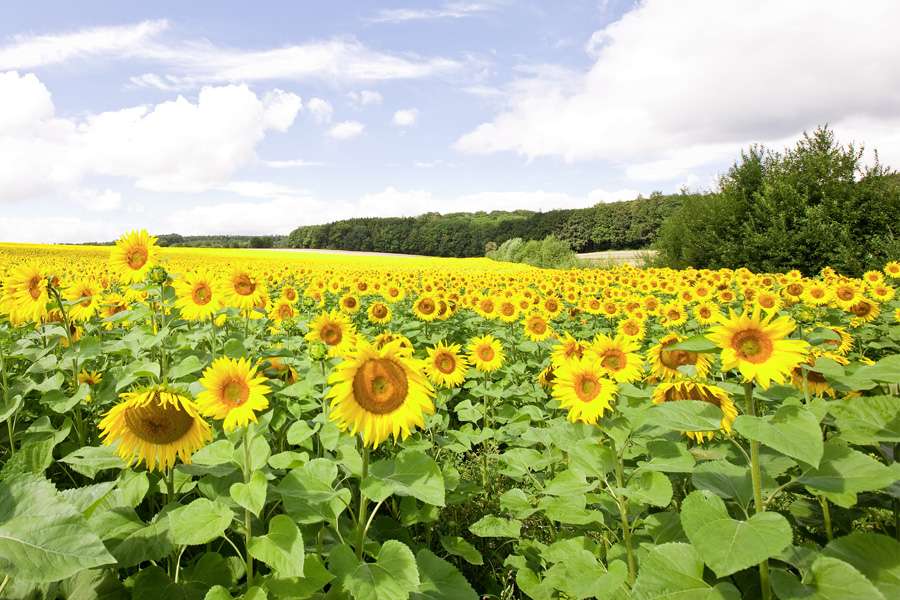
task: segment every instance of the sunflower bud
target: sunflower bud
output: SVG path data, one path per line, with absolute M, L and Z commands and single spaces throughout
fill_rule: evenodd
M 158 285 L 162 285 L 169 281 L 169 275 L 164 267 L 158 265 L 151 268 L 148 273 L 147 278 L 149 282 Z
M 326 356 L 327 352 L 324 344 L 317 342 L 311 342 L 309 348 L 309 355 L 311 359 L 316 360 L 323 360 Z

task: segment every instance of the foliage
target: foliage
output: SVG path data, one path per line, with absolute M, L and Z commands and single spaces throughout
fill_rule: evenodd
M 530 240 L 526 242 L 519 238 L 513 238 L 504 242 L 495 250 L 486 252 L 486 256 L 494 260 L 501 261 L 523 263 L 542 268 L 570 269 L 579 265 L 579 260 L 567 243 L 551 235 L 541 240 Z

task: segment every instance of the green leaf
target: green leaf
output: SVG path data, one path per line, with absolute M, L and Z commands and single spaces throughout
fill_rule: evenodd
M 62 498 L 53 485 L 39 475 L 18 475 L 0 482 L 0 571 L 16 579 L 35 582 L 51 582 L 69 578 L 84 569 L 115 563 L 114 559 L 98 537 L 89 528 L 80 513 Z
M 252 513 L 258 517 L 262 509 L 265 504 L 268 484 L 266 477 L 261 471 L 254 471 L 252 475 L 249 483 L 238 482 L 231 485 L 229 490 L 231 498 L 239 505 Z
M 706 353 L 717 352 L 721 349 L 717 345 L 704 335 L 700 334 L 691 337 L 683 341 L 673 345 L 667 346 L 667 350 L 679 350 L 698 353 Z
M 425 453 L 415 450 L 407 450 L 401 452 L 393 459 L 379 461 L 370 466 L 368 478 L 362 481 L 361 489 L 366 496 L 376 502 L 384 500 L 394 494 L 402 496 L 411 496 L 429 504 L 437 506 L 445 506 L 445 494 L 443 476 L 436 462 Z
M 836 425 L 841 431 L 842 438 L 848 442 L 855 444 L 868 445 L 875 445 L 881 442 L 900 442 L 900 397 L 892 396 L 873 396 L 833 401 L 828 403 L 828 412 L 834 416 Z
M 468 530 L 480 537 L 504 537 L 517 538 L 520 536 L 521 522 L 515 519 L 506 519 L 498 517 L 494 515 L 486 515 L 471 525 Z
M 707 490 L 723 498 L 730 499 L 735 499 L 746 509 L 753 497 L 752 479 L 748 468 L 735 465 L 724 459 L 702 463 L 695 469 L 692 475 L 692 485 L 699 490 Z
M 232 511 L 222 503 L 204 498 L 199 498 L 187 505 L 175 509 L 168 513 L 168 524 L 169 536 L 172 542 L 178 545 L 194 545 L 205 544 L 218 538 L 223 534 L 230 524 L 233 517 Z
M 829 543 L 823 551 L 823 555 L 840 559 L 853 566 L 869 579 L 883 594 L 887 598 L 900 598 L 900 542 L 887 536 L 868 532 L 854 532 L 847 536 L 835 539 Z
M 596 439 L 586 438 L 576 442 L 566 449 L 569 456 L 570 469 L 580 472 L 586 476 L 601 478 L 614 469 L 616 464 L 616 456 L 613 450 Z
M 696 549 L 688 543 L 670 543 L 657 546 L 642 560 L 640 571 L 632 591 L 632 600 L 740 600 L 740 592 L 728 583 L 720 583 L 714 587 L 705 582 L 703 575 L 704 565 Z
M 102 446 L 96 447 L 86 446 L 74 451 L 70 453 L 59 461 L 71 465 L 73 470 L 92 479 L 102 470 L 115 469 L 123 469 L 125 465 L 121 458 L 115 453 L 115 449 L 110 446 Z
M 265 536 L 251 538 L 249 546 L 250 555 L 269 565 L 281 577 L 302 577 L 304 573 L 304 562 L 305 554 L 304 545 L 301 533 L 296 524 L 287 515 L 276 515 L 269 523 L 269 533 Z
M 655 425 L 669 430 L 686 432 L 695 431 L 715 431 L 719 429 L 723 415 L 721 409 L 717 406 L 708 402 L 693 400 L 681 400 L 652 406 L 646 410 L 646 424 Z
M 893 484 L 900 476 L 900 463 L 894 463 L 890 468 L 865 454 L 849 448 L 838 439 L 831 439 L 826 443 L 823 458 L 818 469 L 809 470 L 801 475 L 798 481 L 817 493 L 824 495 L 837 505 L 848 508 L 855 504 L 857 492 L 878 490 Z
M 418 569 L 414 555 L 406 545 L 396 540 L 389 540 L 383 544 L 375 563 L 361 563 L 343 579 L 343 585 L 351 594 L 355 600 L 406 600 L 412 592 L 416 590 L 420 584 Z
M 836 558 L 821 556 L 813 562 L 808 576 L 802 582 L 789 572 L 778 569 L 771 571 L 772 585 L 779 599 L 786 600 L 885 600 L 885 596 L 864 576 L 849 564 Z
M 189 375 L 197 372 L 203 369 L 203 364 L 200 359 L 200 358 L 194 355 L 188 355 L 177 365 L 168 370 L 168 375 L 171 380 L 177 380 Z
M 596 482 L 588 483 L 580 472 L 569 470 L 565 470 L 556 475 L 545 487 L 542 491 L 544 495 L 563 496 L 584 494 L 590 491 L 596 487 Z
M 625 493 L 629 499 L 637 502 L 665 508 L 671 501 L 673 492 L 670 480 L 665 474 L 655 471 L 643 471 L 632 477 L 625 489 Z
M 900 379 L 900 355 L 895 354 L 881 359 L 873 365 L 866 365 L 859 369 L 855 374 L 875 381 L 892 384 L 896 384 Z
M 686 497 L 682 504 L 681 522 L 686 535 L 705 563 L 721 578 L 759 563 L 766 559 L 779 553 L 791 543 L 793 534 L 789 522 L 779 513 L 767 512 L 755 514 L 747 521 L 734 520 L 729 515 L 722 499 L 708 491 L 694 491 Z
M 337 490 L 333 488 L 333 483 L 339 473 L 337 467 L 332 461 L 325 459 L 315 459 L 303 466 L 293 470 L 284 477 L 278 487 L 286 512 L 300 524 L 309 524 L 324 521 L 335 523 L 351 500 L 351 491 L 343 487 Z
M 652 459 L 647 462 L 639 463 L 640 469 L 664 472 L 689 473 L 694 469 L 695 460 L 684 443 L 665 440 L 655 440 L 647 443 L 647 453 Z
M 458 536 L 442 536 L 440 539 L 441 545 L 449 554 L 461 557 L 467 562 L 474 565 L 483 565 L 483 558 L 480 552 L 470 543 L 463 538 Z
M 819 422 L 813 413 L 804 407 L 793 405 L 786 405 L 780 407 L 774 414 L 766 417 L 738 416 L 733 425 L 734 430 L 748 439 L 757 441 L 781 453 L 815 467 L 820 463 L 824 449 Z
M 419 588 L 410 595 L 415 600 L 478 600 L 479 596 L 460 572 L 450 563 L 440 558 L 427 549 L 422 549 L 415 555 L 420 581 Z

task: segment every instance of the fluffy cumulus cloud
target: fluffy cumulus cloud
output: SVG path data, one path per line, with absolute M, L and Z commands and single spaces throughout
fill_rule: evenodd
M 358 91 L 352 91 L 346 94 L 352 105 L 358 108 L 370 105 L 380 105 L 383 101 L 383 97 L 381 93 L 373 90 L 362 90 Z
M 301 99 L 294 94 L 275 89 L 260 97 L 243 84 L 201 88 L 195 101 L 182 96 L 154 105 L 143 105 L 94 114 L 78 119 L 56 117 L 50 92 L 35 75 L 6 72 L 0 76 L 0 200 L 20 200 L 75 188 L 91 175 L 129 178 L 140 188 L 157 191 L 203 191 L 228 180 L 238 169 L 256 160 L 255 148 L 270 131 L 285 131 L 291 126 L 301 108 Z M 97 193 L 91 204 L 107 207 L 117 204 L 110 194 Z
M 408 109 L 404 109 L 398 110 L 394 113 L 392 121 L 394 125 L 401 127 L 408 127 L 414 125 L 418 118 L 419 111 L 413 107 Z
M 347 140 L 358 136 L 362 134 L 365 128 L 364 124 L 357 121 L 348 120 L 338 123 L 328 131 L 328 136 L 337 140 Z
M 740 0 L 732 3 L 715 0 L 647 0 L 615 22 L 594 33 L 585 47 L 596 62 L 586 73 L 544 66 L 533 69 L 508 87 L 506 106 L 496 117 L 459 138 L 455 148 L 468 153 L 515 152 L 530 158 L 552 156 L 568 161 L 603 160 L 624 165 L 630 177 L 643 181 L 682 178 L 694 169 L 731 160 L 742 146 L 758 141 L 780 146 L 819 124 L 830 123 L 842 139 L 849 135 L 875 146 L 896 163 L 900 162 L 900 145 L 894 132 L 900 124 L 900 39 L 895 30 L 900 18 L 900 3 L 890 0 L 872 0 L 862 5 L 836 0 Z
M 329 123 L 332 118 L 334 110 L 331 104 L 325 100 L 320 98 L 314 97 L 309 100 L 306 106 L 309 112 L 316 121 L 320 123 Z

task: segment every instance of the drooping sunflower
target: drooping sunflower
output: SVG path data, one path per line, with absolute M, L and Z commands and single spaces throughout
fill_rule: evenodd
M 546 366 L 538 375 L 537 379 L 539 384 L 545 389 L 550 390 L 556 377 L 555 369 L 552 363 Z
M 379 350 L 385 346 L 393 342 L 397 342 L 399 345 L 398 353 L 405 356 L 412 356 L 414 349 L 412 342 L 404 335 L 388 331 L 385 331 L 375 336 L 372 345 Z
M 716 405 L 722 410 L 723 416 L 720 423 L 720 430 L 730 434 L 732 425 L 737 416 L 737 409 L 728 394 L 722 389 L 716 386 L 690 380 L 681 380 L 673 382 L 663 382 L 657 385 L 652 394 L 652 402 L 657 405 L 666 402 L 686 400 L 694 400 L 706 402 Z M 717 432 L 711 431 L 692 431 L 683 433 L 694 440 L 701 443 L 706 440 L 711 440 Z
M 320 342 L 328 346 L 330 356 L 342 356 L 347 354 L 355 343 L 356 334 L 353 326 L 344 314 L 337 310 L 321 314 L 309 324 L 309 331 L 305 337 L 308 341 Z
M 105 414 L 99 425 L 104 445 L 111 445 L 118 442 L 117 453 L 128 465 L 144 462 L 148 469 L 162 471 L 174 466 L 177 458 L 188 465 L 191 461 L 191 455 L 212 439 L 211 428 L 200 415 L 195 402 L 180 391 L 162 386 L 156 386 L 148 389 L 120 394 L 120 401 Z
M 377 301 L 372 303 L 371 303 L 367 310 L 367 317 L 370 322 L 376 324 L 385 324 L 391 321 L 392 313 L 389 305 L 383 302 Z
M 572 359 L 554 370 L 554 378 L 552 382 L 552 396 L 559 401 L 561 408 L 568 410 L 568 419 L 572 422 L 580 422 L 595 424 L 604 413 L 611 410 L 611 403 L 618 389 L 616 384 L 605 376 L 605 371 L 598 361 L 592 357 L 579 359 Z
M 495 338 L 490 333 L 480 337 L 476 337 L 471 340 L 468 347 L 470 362 L 480 371 L 487 373 L 495 371 L 501 367 L 504 361 L 505 357 L 501 342 Z
M 847 365 L 849 361 L 844 357 L 838 354 L 814 349 L 810 354 L 808 359 L 793 369 L 791 373 L 791 382 L 796 389 L 814 396 L 827 396 L 833 398 L 837 397 L 837 391 L 831 385 L 823 374 L 813 369 L 818 358 L 823 357 L 834 361 L 841 365 Z
M 118 239 L 110 255 L 110 270 L 116 274 L 123 283 L 129 284 L 141 281 L 145 278 L 149 270 L 156 265 L 158 251 L 157 238 L 149 235 L 147 231 L 142 229 L 130 231 Z
M 427 358 L 424 365 L 425 371 L 429 378 L 434 384 L 448 388 L 456 387 L 462 384 L 469 369 L 468 359 L 461 354 L 461 344 L 447 344 L 440 342 L 437 346 L 427 349 Z
M 533 313 L 525 319 L 524 324 L 525 335 L 531 340 L 536 342 L 545 340 L 552 336 L 553 332 L 548 323 L 546 318 L 541 313 Z
M 639 347 L 637 343 L 622 336 L 612 338 L 604 334 L 598 334 L 587 351 L 595 356 L 609 377 L 618 382 L 632 382 L 642 378 L 643 360 L 638 353 Z
M 48 316 L 47 305 L 49 298 L 46 276 L 35 264 L 25 264 L 13 270 L 4 283 L 4 290 L 8 297 L 6 301 L 10 316 L 10 320 L 15 324 L 20 324 L 28 321 L 39 323 Z
M 256 412 L 262 411 L 268 408 L 268 401 L 266 397 L 270 390 L 263 375 L 257 375 L 257 368 L 246 358 L 236 359 L 222 357 L 213 361 L 212 365 L 205 370 L 199 382 L 205 389 L 197 395 L 197 403 L 202 415 L 223 421 L 223 429 L 228 432 L 256 421 Z
M 205 272 L 194 272 L 188 274 L 172 283 L 176 293 L 175 307 L 179 309 L 182 317 L 187 320 L 194 321 L 203 321 L 211 318 L 221 306 L 221 295 L 212 276 Z
M 229 277 L 221 283 L 222 303 L 226 306 L 237 308 L 243 311 L 251 311 L 265 298 L 266 294 L 265 286 L 254 273 L 242 268 L 236 268 L 231 273 Z
M 853 346 L 853 336 L 844 327 L 825 324 L 816 324 L 817 327 L 823 327 L 831 331 L 836 334 L 836 338 L 823 340 L 822 343 L 828 350 L 842 356 L 847 354 Z
M 403 355 L 397 342 L 389 343 L 379 350 L 362 340 L 354 352 L 334 369 L 328 380 L 331 387 L 326 397 L 332 401 L 329 416 L 341 431 L 349 431 L 351 435 L 361 434 L 364 445 L 376 448 L 389 437 L 406 439 L 415 427 L 424 428 L 424 414 L 434 414 L 433 396 L 434 391 L 423 372 L 422 361 Z
M 672 350 L 666 348 L 679 343 L 685 339 L 675 333 L 662 337 L 658 344 L 651 347 L 647 352 L 652 378 L 661 381 L 673 381 L 685 377 L 685 373 L 678 370 L 679 367 L 688 366 L 694 366 L 696 377 L 703 379 L 707 378 L 711 362 L 709 357 L 703 353 L 698 353 L 682 350 Z
M 745 381 L 754 381 L 764 389 L 768 388 L 772 382 L 784 383 L 793 368 L 805 359 L 810 347 L 806 341 L 786 338 L 795 330 L 795 323 L 791 318 L 784 316 L 776 318 L 772 315 L 765 317 L 761 317 L 758 309 L 751 314 L 746 310 L 740 314 L 731 313 L 719 326 L 712 328 L 706 336 L 721 348 L 722 370 L 738 369 Z
M 71 304 L 68 310 L 68 314 L 71 319 L 77 321 L 87 321 L 96 314 L 100 307 L 100 288 L 96 283 L 86 280 L 82 280 L 69 287 L 66 293 L 65 297 Z

